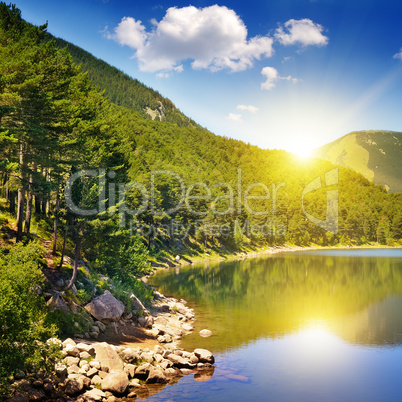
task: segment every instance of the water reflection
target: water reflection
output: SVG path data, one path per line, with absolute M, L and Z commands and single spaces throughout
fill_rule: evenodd
M 196 330 L 208 327 L 216 336 L 201 339 L 196 333 L 185 338 L 182 344 L 183 348 L 204 347 L 217 352 L 232 349 L 266 337 L 281 338 L 290 334 L 305 334 L 305 338 L 318 350 L 336 336 L 349 343 L 370 346 L 390 346 L 402 344 L 402 322 L 401 317 L 402 295 L 402 251 L 390 250 L 385 256 L 373 257 L 359 251 L 334 254 L 330 252 L 308 253 L 291 253 L 264 258 L 199 267 L 183 267 L 179 270 L 162 271 L 152 278 L 152 284 L 156 286 L 165 294 L 178 296 L 196 304 L 197 313 Z

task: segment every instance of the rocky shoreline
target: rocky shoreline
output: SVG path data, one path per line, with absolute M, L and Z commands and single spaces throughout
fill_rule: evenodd
M 148 312 L 137 298 L 134 306 L 137 310 L 125 315 L 119 309 L 119 303 L 108 291 L 94 299 L 89 306 L 84 307 L 95 317 L 91 333 L 87 336 L 80 335 L 80 338 L 96 338 L 109 330 L 118 331 L 121 326 L 128 325 L 141 328 L 156 343 L 153 348 L 117 346 L 104 342 L 99 342 L 89 339 L 69 338 L 65 340 L 52 339 L 47 341 L 59 345 L 63 357 L 55 366 L 55 371 L 51 376 L 40 373 L 32 375 L 22 372 L 17 375 L 12 386 L 13 394 L 8 400 L 13 401 L 105 401 L 110 402 L 135 400 L 135 398 L 143 399 L 160 391 L 164 386 L 176 384 L 182 377 L 192 374 L 197 381 L 205 381 L 212 377 L 214 370 L 214 356 L 208 350 L 199 349 L 189 352 L 180 348 L 178 343 L 183 336 L 193 330 L 194 311 L 187 306 L 185 301 L 166 297 L 155 291 L 155 298 L 151 308 Z M 138 316 L 139 311 L 143 312 Z

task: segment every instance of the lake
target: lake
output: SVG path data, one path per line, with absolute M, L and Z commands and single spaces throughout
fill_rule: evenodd
M 183 339 L 181 347 L 190 351 L 198 347 L 210 349 L 216 357 L 215 370 L 211 378 L 195 378 L 191 375 L 183 378 L 175 386 L 169 386 L 146 400 L 159 401 L 323 401 L 401 401 L 402 394 L 402 249 L 352 249 L 311 251 L 277 254 L 256 259 L 196 266 L 188 266 L 159 271 L 149 282 L 167 296 L 185 299 L 196 312 L 195 331 Z M 204 339 L 197 333 L 202 329 L 210 329 L 214 335 Z

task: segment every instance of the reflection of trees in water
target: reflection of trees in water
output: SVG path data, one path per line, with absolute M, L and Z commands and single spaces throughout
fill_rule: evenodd
M 338 257 L 318 255 L 304 256 L 290 254 L 255 260 L 249 260 L 204 267 L 182 267 L 179 274 L 171 271 L 162 272 L 152 279 L 152 283 L 160 288 L 162 292 L 171 293 L 189 300 L 195 301 L 211 319 L 208 325 L 216 333 L 224 334 L 229 347 L 265 336 L 275 337 L 284 335 L 305 326 L 313 320 L 323 321 L 347 341 L 368 344 L 393 344 L 401 342 L 402 322 L 395 317 L 400 311 L 401 298 L 395 298 L 394 302 L 374 303 L 383 301 L 388 296 L 402 294 L 402 262 L 399 258 L 351 257 Z

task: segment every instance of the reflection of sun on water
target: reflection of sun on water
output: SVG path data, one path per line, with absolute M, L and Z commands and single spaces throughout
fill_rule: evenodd
M 301 331 L 298 335 L 299 341 L 302 348 L 306 351 L 319 354 L 327 352 L 327 354 L 337 339 L 322 323 L 317 323 L 312 325 Z

